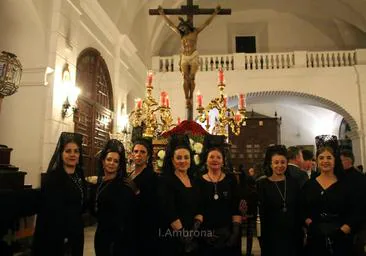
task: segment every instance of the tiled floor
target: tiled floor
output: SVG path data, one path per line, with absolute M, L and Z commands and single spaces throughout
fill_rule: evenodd
M 92 227 L 87 227 L 85 230 L 85 235 L 84 252 L 84 256 L 95 256 L 94 249 L 94 240 L 95 226 L 90 226 Z M 252 252 L 254 256 L 258 256 L 260 255 L 260 251 L 259 247 L 258 240 L 255 238 L 253 242 L 253 252 Z M 246 240 L 244 236 L 242 239 L 242 247 L 245 251 L 246 245 Z M 245 255 L 244 252 L 243 255 Z

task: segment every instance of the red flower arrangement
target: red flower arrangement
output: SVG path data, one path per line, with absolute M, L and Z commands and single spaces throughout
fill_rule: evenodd
M 207 134 L 209 134 L 204 128 L 194 121 L 183 120 L 179 125 L 178 125 L 172 129 L 162 134 L 163 137 L 168 137 L 172 135 L 173 134 L 187 134 L 193 136 L 203 136 Z

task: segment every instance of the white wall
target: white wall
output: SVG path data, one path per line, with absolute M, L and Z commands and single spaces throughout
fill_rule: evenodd
M 331 68 L 311 69 L 301 68 L 285 70 L 239 71 L 225 72 L 226 87 L 225 91 L 228 96 L 234 96 L 239 93 L 272 92 L 288 91 L 302 93 L 295 100 L 291 96 L 278 98 L 278 102 L 268 101 L 269 98 L 259 96 L 246 98 L 249 112 L 253 103 L 254 111 L 273 116 L 276 109 L 279 116 L 283 116 L 283 121 L 281 137 L 283 143 L 287 145 L 314 144 L 314 136 L 329 133 L 337 135 L 341 118 L 338 114 L 319 107 L 327 107 L 332 110 L 335 104 L 347 115 L 352 118 L 349 122 L 356 122 L 360 131 L 363 126 L 360 111 L 360 100 L 358 96 L 358 76 L 353 67 L 347 68 Z M 176 71 L 156 74 L 154 96 L 158 99 L 161 90 L 165 90 L 169 93 L 174 121 L 178 117 L 185 118 L 185 104 L 181 74 Z M 197 72 L 195 93 L 199 90 L 203 96 L 204 106 L 208 104 L 209 100 L 218 96 L 217 81 L 217 72 Z M 315 106 L 319 106 L 310 108 L 309 104 Z M 321 98 L 311 98 L 316 96 Z
M 267 10 L 255 11 L 237 12 L 230 16 L 218 16 L 213 21 L 199 36 L 197 47 L 201 54 L 219 54 L 235 52 L 235 36 L 257 36 L 257 52 L 283 52 L 297 50 L 307 50 L 311 51 L 324 50 L 334 50 L 344 48 L 338 29 L 334 24 L 326 21 L 320 21 L 316 24 L 312 24 L 294 15 L 287 13 L 281 13 L 271 10 Z M 163 29 L 164 42 L 160 49 L 160 55 L 167 56 L 177 54 L 180 48 L 179 36 L 178 36 L 166 26 Z M 200 26 L 205 19 L 201 17 L 195 19 L 196 26 Z M 318 30 L 323 27 L 328 30 Z M 171 18 L 177 23 L 176 18 Z M 172 35 L 177 38 L 172 39 Z
M 277 112 L 278 116 L 282 118 L 281 127 L 281 143 L 287 146 L 300 145 L 315 145 L 315 138 L 317 135 L 328 134 L 332 134 L 338 137 L 337 128 L 339 128 L 340 123 L 339 121 L 342 117 L 333 111 L 305 104 L 299 104 L 287 102 L 275 102 L 277 103 L 249 104 L 246 109 L 249 113 L 252 109 L 256 112 L 272 117 L 274 117 L 274 112 Z
M 44 115 L 45 109 L 44 105 L 47 88 L 38 86 L 40 87 L 24 87 L 20 88 L 19 92 L 10 97 L 5 98 L 0 115 L 0 143 L 4 144 L 13 149 L 11 156 L 11 164 L 28 173 L 25 180 L 26 184 L 37 184 L 39 178 L 38 174 L 42 171 L 41 166 L 43 147 L 43 133 Z
M 50 7 L 45 1 L 38 1 L 38 7 L 34 6 L 28 1 L 11 1 L 3 0 L 0 6 L 0 32 L 2 35 L 0 42 L 0 50 L 3 50 L 15 53 L 18 57 L 23 66 L 23 74 L 20 87 L 17 93 L 4 99 L 0 116 L 0 143 L 7 145 L 14 149 L 11 155 L 11 164 L 18 167 L 22 170 L 27 172 L 25 182 L 29 184 L 37 185 L 39 181 L 39 174 L 42 169 L 44 118 L 46 110 L 46 97 L 49 87 L 44 86 L 45 80 L 45 73 L 47 66 L 47 52 L 48 44 L 47 35 L 41 20 L 49 24 L 50 22 L 47 15 L 43 16 L 38 16 L 38 8 L 41 8 L 48 12 Z
M 315 95 L 331 101 L 345 109 L 354 119 L 359 125 L 360 121 L 360 110 L 357 100 L 349 101 L 348 98 L 357 99 L 358 91 L 357 80 L 357 75 L 353 67 L 333 68 L 310 69 L 302 68 L 282 70 L 241 71 L 239 70 L 225 72 L 226 87 L 225 91 L 228 96 L 232 96 L 241 92 L 245 93 L 273 91 L 293 91 L 303 93 L 307 95 Z M 173 106 L 173 113 L 179 113 L 178 109 L 184 109 L 182 82 L 181 74 L 178 72 L 162 72 L 156 74 L 154 93 L 158 94 L 163 88 L 172 96 L 171 101 L 178 105 Z M 218 96 L 217 81 L 217 72 L 198 72 L 196 76 L 196 93 L 199 89 L 204 97 L 205 104 L 207 104 L 208 100 Z M 347 93 L 347 98 L 344 97 L 343 91 Z M 252 99 L 248 99 L 248 104 Z

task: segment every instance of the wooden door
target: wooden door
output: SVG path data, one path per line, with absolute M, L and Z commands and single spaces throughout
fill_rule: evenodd
M 244 165 L 244 170 L 247 170 L 252 167 L 256 167 L 256 169 L 263 164 L 264 157 L 267 147 L 271 144 L 280 144 L 280 121 L 277 117 L 273 118 L 256 113 L 253 113 L 246 121 L 246 126 L 241 127 L 241 133 L 237 136 L 229 132 L 229 140 L 231 144 L 232 162 L 237 171 L 240 165 Z
M 80 55 L 77 62 L 77 67 L 76 84 L 80 87 L 81 91 L 78 101 L 78 111 L 74 116 L 75 132 L 83 134 L 83 152 L 84 170 L 85 176 L 90 176 L 97 175 L 96 168 L 96 155 L 103 147 L 109 138 L 109 133 L 112 132 L 113 102 L 113 96 L 111 82 L 107 66 L 103 58 L 101 57 L 99 52 L 94 49 L 85 49 Z

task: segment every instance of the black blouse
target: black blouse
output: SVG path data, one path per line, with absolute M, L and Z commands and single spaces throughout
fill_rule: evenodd
M 202 212 L 204 219 L 204 223 L 205 228 L 217 228 L 226 227 L 232 224 L 232 215 L 240 215 L 239 206 L 239 200 L 240 202 L 239 194 L 238 185 L 236 180 L 234 176 L 227 174 L 226 175 L 223 180 L 219 181 L 216 185 L 216 194 L 215 191 L 215 184 L 206 180 L 201 176 L 198 182 L 200 188 L 201 194 L 202 208 Z
M 98 228 L 104 228 L 114 230 L 118 230 L 122 232 L 131 221 L 135 213 L 136 198 L 132 190 L 127 186 L 123 182 L 121 178 L 117 178 L 102 183 L 99 188 L 97 192 L 96 202 L 97 210 Z
M 324 214 L 336 217 L 343 224 L 348 224 L 352 230 L 358 222 L 359 218 L 359 214 L 355 195 L 352 195 L 350 186 L 343 180 L 339 180 L 326 189 L 321 186 L 316 179 L 308 180 L 303 189 L 304 202 L 303 202 L 305 218 L 310 218 L 314 222 L 321 222 Z
M 160 177 L 159 178 L 159 187 L 158 192 L 160 207 L 162 214 L 162 226 L 170 228 L 170 224 L 174 221 L 178 219 L 182 222 L 183 228 L 188 229 L 192 228 L 194 220 L 194 216 L 200 213 L 199 202 L 200 204 L 200 193 L 197 185 L 191 179 L 191 183 L 192 187 L 187 187 L 181 182 L 179 178 L 174 175 L 165 175 Z

